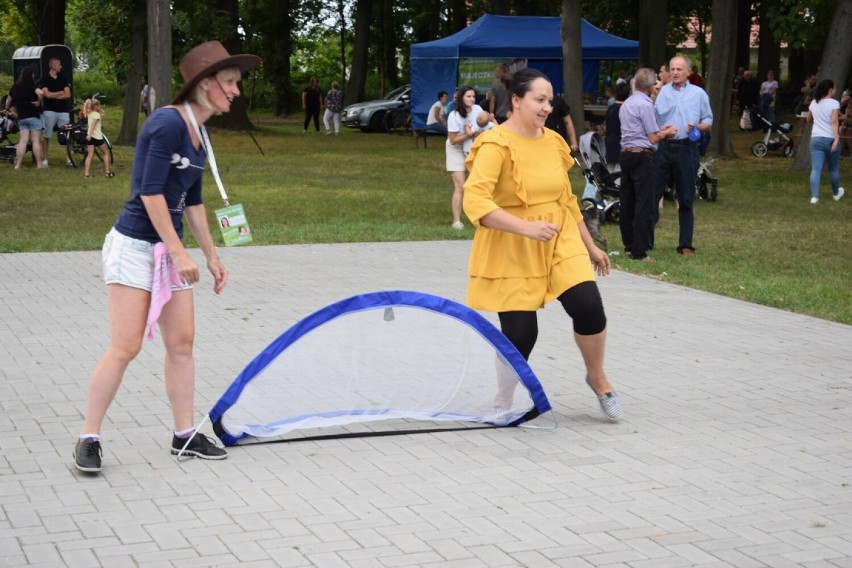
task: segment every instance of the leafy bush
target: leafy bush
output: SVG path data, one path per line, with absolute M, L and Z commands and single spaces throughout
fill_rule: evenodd
M 4 73 L 0 73 L 0 96 L 3 96 L 8 93 L 14 83 L 12 76 Z
M 97 70 L 91 69 L 90 70 L 74 73 L 74 85 L 75 107 L 80 107 L 85 99 L 90 97 L 94 94 L 99 93 L 106 96 L 101 99 L 105 104 L 113 106 L 122 106 L 125 94 L 125 86 L 117 84 L 115 78 Z M 141 83 L 139 87 L 141 89 Z

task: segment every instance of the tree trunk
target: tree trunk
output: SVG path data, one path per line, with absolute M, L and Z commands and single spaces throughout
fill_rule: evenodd
M 499 15 L 510 15 L 511 2 L 508 0 L 494 0 L 492 6 L 492 14 Z
M 847 84 L 849 71 L 852 64 L 852 43 L 849 36 L 849 31 L 852 27 L 852 0 L 838 0 L 835 9 L 820 66 L 820 79 L 826 78 L 834 80 L 836 91 L 835 98 L 839 99 Z
M 273 89 L 272 113 L 276 116 L 284 116 L 288 114 L 294 101 L 291 83 L 290 56 L 292 51 L 293 3 L 289 0 L 281 0 L 272 2 L 251 2 L 246 4 L 251 11 L 248 16 L 255 36 L 259 38 L 261 54 L 263 58 L 263 78 Z
M 27 1 L 17 0 L 10 1 L 9 5 L 15 7 L 22 18 L 32 25 L 35 35 L 35 44 L 41 46 L 51 44 L 64 44 L 64 33 L 66 0 L 41 0 Z
M 65 24 L 66 0 L 39 0 L 36 4 L 36 11 L 37 31 L 39 38 L 40 45 L 59 44 L 61 45 L 65 43 Z
M 171 21 L 170 2 L 166 0 L 147 0 L 148 42 L 148 60 L 149 82 L 153 92 L 151 99 L 151 110 L 170 104 L 172 99 L 171 84 L 172 62 Z
M 697 30 L 696 41 L 698 46 L 701 62 L 700 73 L 702 77 L 707 77 L 707 22 L 698 17 L 697 22 Z M 691 61 L 694 66 L 696 61 Z M 730 11 L 736 13 L 734 10 L 727 10 Z M 733 36 L 731 36 L 731 41 L 733 41 Z
M 788 51 L 788 78 L 790 87 L 797 90 L 802 87 L 806 76 L 806 70 L 804 52 L 801 48 L 790 48 Z
M 790 168 L 793 171 L 809 171 L 811 167 L 810 149 L 809 148 L 813 123 L 806 123 L 797 149 L 795 155 L 794 160 Z
M 757 77 L 759 82 L 764 81 L 767 76 L 767 72 L 771 70 L 775 72 L 776 79 L 780 80 L 781 76 L 780 63 L 780 44 L 774 36 L 772 25 L 768 15 L 768 10 L 775 7 L 778 3 L 778 0 L 761 0 L 759 10 L 760 31 L 759 35 L 758 58 L 758 73 Z
M 668 63 L 666 52 L 666 36 L 657 28 L 657 23 L 667 21 L 667 0 L 645 0 L 639 3 L 640 8 L 639 17 L 640 24 L 639 29 L 639 58 L 640 66 L 646 66 L 657 71 L 663 63 Z
M 816 72 L 821 60 L 822 53 L 816 53 L 812 50 L 806 50 L 802 48 L 790 49 L 788 54 L 789 84 L 794 88 L 798 90 L 802 87 L 806 77 Z
M 116 145 L 134 145 L 137 137 L 141 95 L 141 79 L 144 74 L 144 52 L 146 15 L 145 4 L 141 1 L 137 3 L 131 18 L 130 63 L 124 100 L 122 121 L 119 136 L 116 141 Z
M 750 58 L 752 15 L 751 6 L 752 2 L 749 0 L 738 0 L 737 5 L 738 16 L 737 21 L 735 62 L 735 68 L 750 69 Z
M 347 84 L 346 75 L 346 31 L 345 8 L 345 4 L 344 0 L 338 0 L 337 11 L 338 9 L 340 43 L 340 61 L 341 65 L 340 82 L 341 90 L 345 93 Z
M 442 6 L 437 2 L 430 2 L 427 9 L 428 17 L 427 30 L 428 36 L 420 41 L 431 41 L 440 38 L 443 20 L 443 15 Z
M 449 20 L 451 33 L 457 32 L 467 27 L 467 5 L 465 0 L 449 0 L 450 8 L 450 16 Z
M 849 41 L 848 30 L 852 28 L 852 0 L 838 0 L 835 9 L 822 57 L 820 68 L 820 79 L 828 78 L 834 81 L 836 89 L 835 97 L 839 99 L 848 79 L 848 74 L 852 60 L 852 42 Z M 809 147 L 810 143 L 812 124 L 808 124 L 803 134 L 791 169 L 795 171 L 808 171 L 811 166 Z
M 230 112 L 220 115 L 211 117 L 207 123 L 212 127 L 241 131 L 255 129 L 248 116 L 248 106 L 243 85 L 239 84 L 241 95 L 232 102 Z M 227 30 L 227 36 L 221 38 L 221 42 L 230 54 L 244 53 L 238 33 L 239 17 L 239 6 L 237 0 L 216 0 L 216 11 L 224 16 L 227 21 L 227 26 L 222 28 Z
M 563 60 L 564 97 L 571 110 L 571 116 L 578 140 L 585 131 L 585 116 L 583 100 L 583 73 L 581 39 L 581 0 L 562 0 L 561 27 L 561 33 Z
M 382 74 L 382 85 L 388 87 L 382 91 L 387 92 L 399 86 L 399 76 L 397 60 L 397 35 L 395 32 L 395 19 L 393 9 L 393 2 L 384 0 L 377 4 L 380 11 L 379 16 L 381 34 Z
M 358 0 L 356 7 L 356 13 L 354 27 L 355 35 L 350 80 L 347 88 L 345 97 L 350 104 L 364 99 L 368 61 L 372 1 L 368 0 Z
M 735 72 L 737 20 L 738 15 L 737 10 L 730 10 L 730 0 L 713 0 L 713 32 L 712 51 L 710 59 L 710 73 L 705 85 L 707 89 L 714 118 L 709 151 L 715 154 L 725 156 L 733 156 L 734 152 L 731 144 L 729 126 L 731 107 L 731 86 Z

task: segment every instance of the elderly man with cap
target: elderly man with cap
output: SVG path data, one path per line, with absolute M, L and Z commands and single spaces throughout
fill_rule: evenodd
M 140 351 L 147 326 L 159 325 L 166 353 L 164 380 L 175 426 L 170 445 L 172 455 L 182 453 L 205 459 L 225 459 L 227 453 L 193 428 L 195 370 L 193 348 L 195 330 L 192 286 L 201 280 L 200 268 L 182 245 L 185 218 L 204 256 L 213 280 L 213 292 L 220 293 L 228 282 L 228 272 L 219 258 L 210 232 L 201 191 L 201 178 L 210 144 L 203 125 L 211 116 L 228 112 L 234 99 L 239 96 L 240 74 L 257 66 L 261 58 L 249 54 L 232 55 L 216 40 L 191 49 L 179 63 L 184 85 L 170 105 L 155 110 L 145 122 L 136 143 L 129 199 L 105 239 L 102 255 L 111 333 L 109 348 L 98 363 L 90 379 L 83 428 L 73 454 L 77 470 L 93 473 L 101 471 L 100 429 L 107 410 L 117 392 L 128 365 Z

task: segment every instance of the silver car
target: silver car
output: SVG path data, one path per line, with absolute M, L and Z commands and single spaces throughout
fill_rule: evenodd
M 410 97 L 410 85 L 404 85 L 390 92 L 385 98 L 353 104 L 344 108 L 341 114 L 341 121 L 346 127 L 359 128 L 364 132 L 371 131 L 384 131 L 384 116 L 387 111 L 401 108 L 408 105 Z

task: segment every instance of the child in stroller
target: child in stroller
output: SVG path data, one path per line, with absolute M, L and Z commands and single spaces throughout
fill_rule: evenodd
M 752 144 L 751 149 L 754 156 L 759 157 L 764 157 L 770 151 L 782 150 L 786 157 L 790 157 L 794 154 L 793 141 L 788 135 L 792 130 L 791 124 L 787 123 L 780 123 L 770 120 L 764 115 L 760 111 L 758 107 L 754 107 L 750 109 L 752 118 L 751 130 L 765 130 L 764 138 Z

